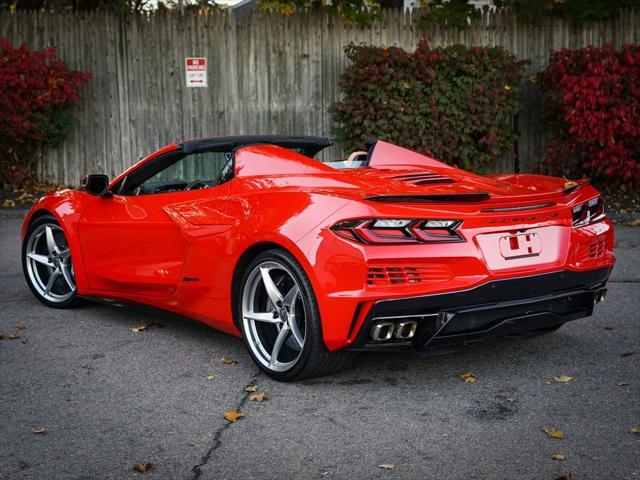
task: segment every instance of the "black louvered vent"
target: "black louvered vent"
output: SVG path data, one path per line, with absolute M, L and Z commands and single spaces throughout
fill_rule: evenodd
M 453 179 L 434 173 L 418 173 L 414 174 L 408 174 L 391 177 L 396 180 L 415 185 L 426 185 L 439 184 L 454 183 Z

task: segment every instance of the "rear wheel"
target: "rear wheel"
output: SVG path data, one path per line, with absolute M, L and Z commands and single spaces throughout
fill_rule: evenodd
M 64 232 L 53 216 L 45 215 L 35 220 L 29 227 L 22 246 L 22 261 L 24 274 L 30 288 L 38 300 L 50 307 L 63 308 L 74 306 L 78 301 L 72 260 L 70 250 Z
M 245 341 L 250 354 L 259 367 L 270 376 L 278 380 L 296 380 L 330 374 L 347 365 L 353 354 L 349 352 L 329 352 L 323 342 L 319 311 L 314 293 L 310 283 L 302 268 L 292 255 L 283 250 L 274 249 L 263 252 L 252 261 L 244 272 L 239 293 L 238 314 Z

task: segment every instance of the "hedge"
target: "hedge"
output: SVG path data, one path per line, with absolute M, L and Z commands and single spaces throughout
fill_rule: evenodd
M 549 66 L 542 74 L 542 85 L 545 98 L 546 122 L 549 143 L 542 168 L 547 172 L 574 177 L 591 176 L 599 183 L 613 187 L 627 186 L 638 190 L 640 183 L 640 46 L 626 45 L 617 52 L 612 45 L 608 44 L 598 48 L 592 46 L 572 51 L 564 49 L 552 54 Z
M 335 123 L 334 136 L 347 149 L 359 148 L 367 137 L 375 137 L 395 143 L 467 169 L 483 171 L 500 159 L 513 157 L 516 133 L 512 120 L 520 107 L 518 96 L 524 62 L 518 61 L 502 48 L 467 47 L 462 45 L 431 49 L 424 39 L 413 53 L 394 47 L 376 47 L 364 45 L 349 45 L 345 51 L 351 63 L 344 73 L 340 85 L 344 98 L 332 107 Z

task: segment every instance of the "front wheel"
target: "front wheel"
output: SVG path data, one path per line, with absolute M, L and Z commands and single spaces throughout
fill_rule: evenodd
M 63 230 L 53 216 L 46 215 L 34 220 L 29 227 L 22 246 L 22 262 L 24 275 L 31 290 L 38 300 L 50 307 L 63 308 L 74 306 L 78 301 L 73 267 L 70 250 Z
M 275 249 L 263 252 L 252 261 L 244 272 L 239 293 L 238 314 L 244 338 L 250 354 L 259 367 L 270 376 L 278 380 L 295 380 L 326 375 L 346 366 L 353 354 L 349 352 L 329 352 L 323 342 L 319 310 L 311 284 L 302 268 L 292 255 L 283 250 Z

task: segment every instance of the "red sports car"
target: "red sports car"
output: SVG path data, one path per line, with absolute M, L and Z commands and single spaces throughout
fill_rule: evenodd
M 425 354 L 497 337 L 532 335 L 555 330 L 567 321 L 588 316 L 604 297 L 606 283 L 614 264 L 612 224 L 605 215 L 602 197 L 586 182 L 535 175 L 476 175 L 383 141 L 371 141 L 344 161 L 323 163 L 312 158 L 331 143 L 327 138 L 288 136 L 239 136 L 193 140 L 161 148 L 112 180 L 103 175 L 88 175 L 81 190 L 63 190 L 41 198 L 28 213 L 23 226 L 23 269 L 30 288 L 39 300 L 50 307 L 72 307 L 82 298 L 142 304 L 179 314 L 244 338 L 250 355 L 260 368 L 276 379 L 290 380 L 327 374 L 347 364 L 354 351 L 411 349 Z

